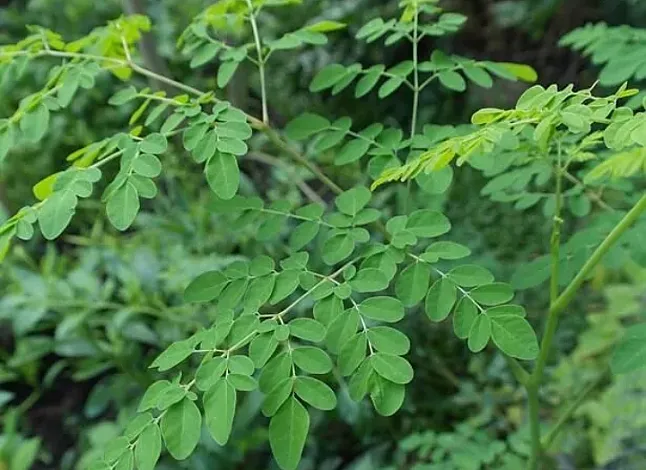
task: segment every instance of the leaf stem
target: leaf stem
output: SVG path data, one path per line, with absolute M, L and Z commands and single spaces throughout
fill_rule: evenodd
M 262 44 L 256 19 L 257 12 L 254 12 L 254 9 L 251 0 L 246 0 L 249 11 L 249 20 L 251 25 L 258 58 L 257 63 L 259 71 L 259 75 L 261 91 L 262 115 L 262 119 L 263 123 L 268 124 L 269 122 L 266 87 L 265 70 L 265 58 L 263 57 Z
M 420 91 L 419 82 L 418 59 L 418 41 L 419 11 L 416 3 L 413 21 L 413 35 L 412 39 L 413 57 L 413 79 L 414 81 L 412 113 L 411 124 L 411 131 L 410 135 L 411 139 L 415 136 L 417 124 L 417 119 L 419 103 L 419 95 Z

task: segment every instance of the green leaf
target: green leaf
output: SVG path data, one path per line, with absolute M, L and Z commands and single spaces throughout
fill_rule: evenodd
M 324 374 L 332 370 L 333 364 L 329 356 L 322 350 L 318 348 L 309 346 L 303 346 L 292 349 L 292 357 L 296 365 L 305 372 L 313 374 Z
M 360 316 L 358 312 L 355 308 L 351 308 L 338 315 L 329 325 L 326 337 L 326 343 L 329 350 L 333 353 L 338 353 L 348 340 L 350 340 L 355 334 L 359 325 L 360 320 Z
M 300 271 L 294 270 L 286 270 L 277 275 L 274 289 L 269 301 L 273 306 L 290 295 L 298 288 Z
M 380 99 L 382 99 L 390 95 L 396 91 L 405 81 L 405 79 L 400 77 L 391 77 L 383 83 L 380 87 L 378 91 L 378 95 Z
M 425 303 L 425 311 L 430 320 L 437 322 L 444 320 L 450 313 L 457 299 L 457 290 L 454 284 L 445 278 L 441 278 L 434 282 L 426 296 Z
M 41 441 L 39 437 L 25 440 L 18 446 L 13 446 L 14 452 L 11 459 L 11 465 L 10 470 L 27 470 L 31 469 L 38 456 L 41 446 Z
M 366 357 L 367 337 L 365 333 L 362 332 L 355 335 L 348 341 L 344 345 L 340 352 L 338 359 L 339 370 L 343 376 L 349 376 L 356 370 Z
M 491 88 L 493 85 L 493 81 L 490 75 L 484 68 L 473 65 L 468 65 L 463 68 L 463 71 L 467 78 L 478 85 L 485 88 Z
M 197 370 L 195 377 L 197 388 L 202 391 L 208 390 L 216 384 L 227 368 L 227 361 L 222 357 L 215 357 L 202 362 Z
M 289 239 L 289 246 L 294 250 L 300 250 L 315 238 L 320 229 L 320 224 L 315 221 L 307 221 L 298 225 L 291 233 Z
M 209 62 L 214 59 L 217 54 L 221 49 L 221 45 L 216 43 L 207 42 L 198 48 L 195 53 L 191 59 L 190 64 L 190 68 L 194 69 L 199 67 Z
M 218 152 L 208 161 L 205 170 L 206 180 L 213 191 L 220 199 L 228 200 L 232 198 L 236 195 L 240 182 L 240 173 L 236 157 L 229 153 L 222 153 Z
M 135 462 L 138 470 L 154 470 L 154 469 L 161 454 L 161 448 L 162 446 L 160 430 L 157 424 L 152 423 L 145 428 L 137 440 L 134 453 Z
M 0 130 L 0 164 L 6 156 L 13 146 L 15 139 L 15 135 L 14 126 L 8 125 L 4 129 Z M 36 187 L 34 187 L 34 192 L 38 198 L 38 194 L 36 191 Z M 49 178 L 55 178 L 53 175 Z M 45 199 L 39 197 L 40 200 Z
M 454 332 L 458 338 L 463 339 L 468 338 L 470 330 L 478 315 L 478 308 L 469 298 L 463 297 L 456 307 L 453 317 L 453 326 Z
M 530 324 L 522 316 L 512 314 L 510 315 L 499 315 L 487 316 L 491 321 L 491 334 L 494 342 L 498 348 L 508 355 L 519 359 L 532 360 L 538 357 L 539 347 L 537 338 Z
M 167 140 L 165 136 L 159 133 L 148 134 L 140 144 L 140 150 L 145 153 L 152 154 L 159 154 L 167 150 L 168 145 Z
M 390 282 L 390 280 L 386 274 L 379 270 L 374 268 L 366 268 L 358 271 L 356 275 L 349 283 L 353 290 L 357 292 L 363 293 L 376 292 L 381 291 L 387 288 Z
M 474 300 L 482 305 L 496 305 L 503 304 L 510 301 L 513 298 L 514 294 L 513 290 L 510 285 L 503 283 L 494 283 L 483 285 L 472 290 L 469 294 Z
M 263 368 L 259 378 L 259 384 L 260 390 L 264 393 L 270 392 L 286 378 L 291 377 L 292 367 L 292 357 L 286 352 L 282 352 L 270 360 L 264 368 Z
M 522 317 L 526 317 L 526 311 L 522 306 L 518 305 L 509 304 L 507 305 L 503 305 L 487 308 L 487 314 L 491 319 L 495 316 L 504 315 L 516 315 Z
M 127 438 L 123 436 L 120 436 L 115 439 L 111 440 L 105 447 L 104 452 L 104 460 L 110 463 L 114 462 L 127 450 L 129 443 Z
M 464 265 L 455 268 L 448 273 L 448 278 L 457 284 L 464 287 L 473 287 L 491 283 L 494 279 L 493 275 L 486 269 L 477 265 Z
M 391 297 L 379 296 L 366 299 L 359 306 L 359 310 L 362 315 L 373 320 L 391 323 L 399 322 L 404 316 L 404 308 L 400 300 Z
M 384 378 L 396 384 L 408 384 L 413 378 L 414 373 L 411 364 L 405 359 L 396 355 L 381 353 L 376 353 L 371 356 L 371 362 L 372 366 L 377 373 Z
M 447 233 L 451 227 L 449 220 L 440 212 L 427 210 L 419 210 L 412 213 L 408 218 L 406 225 L 406 230 L 418 237 L 435 237 Z
M 38 212 L 38 218 L 39 226 L 44 237 L 48 240 L 52 240 L 58 237 L 65 229 L 69 224 L 75 212 L 75 209 L 78 201 L 75 195 L 68 191 L 54 192 L 46 201 Z
M 343 65 L 337 64 L 329 64 L 318 72 L 312 81 L 309 88 L 311 92 L 318 92 L 332 87 L 344 77 L 346 73 L 346 69 Z
M 296 470 L 299 464 L 308 433 L 310 421 L 309 415 L 307 411 L 299 401 L 292 396 L 282 405 L 276 414 L 272 417 L 269 428 L 269 438 L 272 452 L 278 464 L 282 470 Z
M 405 388 L 403 385 L 394 383 L 376 375 L 374 382 L 370 391 L 370 397 L 377 412 L 383 416 L 390 416 L 400 409 L 403 403 L 405 396 Z
M 141 400 L 138 409 L 137 407 L 137 412 L 141 412 L 146 411 L 155 407 L 157 402 L 159 398 L 171 385 L 170 381 L 165 380 L 161 380 L 154 383 L 148 387 Z
M 268 302 L 274 290 L 276 278 L 273 274 L 255 278 L 251 282 L 245 294 L 244 303 L 245 308 L 255 311 Z
M 471 351 L 475 353 L 479 352 L 485 348 L 491 335 L 491 319 L 485 314 L 478 314 L 469 331 L 468 340 L 468 346 Z
M 231 433 L 236 407 L 236 391 L 232 385 L 225 379 L 220 379 L 204 396 L 205 423 L 212 437 L 218 444 L 223 445 L 227 443 Z
M 272 333 L 256 336 L 249 345 L 249 356 L 254 363 L 255 367 L 260 369 L 264 366 L 274 353 L 278 345 L 278 341 L 274 337 Z
M 226 380 L 237 390 L 249 392 L 254 390 L 258 388 L 258 383 L 255 378 L 247 375 L 239 374 L 229 374 Z
M 217 85 L 219 88 L 223 88 L 229 83 L 236 71 L 240 63 L 233 60 L 222 62 L 219 68 L 217 74 Z
M 294 384 L 294 391 L 299 398 L 315 408 L 325 411 L 333 410 L 337 404 L 337 400 L 333 390 L 325 383 L 315 378 L 309 377 L 297 377 Z
M 307 31 L 320 32 L 329 32 L 338 30 L 346 28 L 346 24 L 340 22 L 328 20 L 323 20 L 311 25 L 306 26 Z
M 334 164 L 340 166 L 355 162 L 363 157 L 367 153 L 372 143 L 369 141 L 357 138 L 349 141 L 339 150 L 334 159 Z
M 293 377 L 284 378 L 284 379 L 275 386 L 270 393 L 266 394 L 261 411 L 265 416 L 270 417 L 274 415 L 282 405 L 290 396 L 293 390 L 294 381 Z
M 646 364 L 646 324 L 639 324 L 627 328 L 623 336 L 619 342 L 611 358 L 611 366 L 614 373 L 621 374 L 631 372 L 643 368 Z
M 20 129 L 25 140 L 31 143 L 35 143 L 41 140 L 46 133 L 49 125 L 50 111 L 44 103 L 41 103 L 34 108 L 28 111 L 22 118 L 20 122 Z
M 417 262 L 404 269 L 400 274 L 396 282 L 395 289 L 396 295 L 402 302 L 404 306 L 411 307 L 420 302 L 425 296 L 430 280 L 430 275 L 431 271 L 429 266 L 424 263 Z
M 461 259 L 470 255 L 472 250 L 462 245 L 453 242 L 445 241 L 435 242 L 429 246 L 421 257 L 425 261 L 430 262 L 434 262 L 440 259 L 451 260 Z
M 204 273 L 203 273 L 193 280 L 186 288 L 184 292 L 184 302 L 208 302 L 217 298 L 229 281 L 220 271 L 209 271 Z
M 119 106 L 124 104 L 134 99 L 138 96 L 138 91 L 132 86 L 130 86 L 121 90 L 120 90 L 111 97 L 108 102 L 110 105 Z
M 358 98 L 365 96 L 368 93 L 375 87 L 385 69 L 385 67 L 381 64 L 371 67 L 364 72 L 364 76 L 357 82 L 355 89 L 355 97 Z
M 307 318 L 296 318 L 289 322 L 289 327 L 291 335 L 305 340 L 318 343 L 324 340 L 326 332 L 326 329 L 324 325 L 318 321 Z
M 153 417 L 150 412 L 146 412 L 141 414 L 136 415 L 128 424 L 125 429 L 123 433 L 129 440 L 132 440 L 140 435 L 143 431 L 149 424 L 153 422 Z
M 371 194 L 370 190 L 362 186 L 358 186 L 344 192 L 335 198 L 335 206 L 343 213 L 351 216 L 355 216 L 367 205 L 371 198 Z
M 189 457 L 193 452 L 198 443 L 200 437 L 202 420 L 199 410 L 192 400 L 186 398 L 172 406 L 161 418 L 161 430 L 167 449 L 173 458 L 177 460 L 183 460 Z
M 134 466 L 134 457 L 132 449 L 128 448 L 119 458 L 115 464 L 114 470 L 133 470 Z
M 164 351 L 158 355 L 149 368 L 157 368 L 161 372 L 168 370 L 172 368 L 183 361 L 192 354 L 193 350 L 194 350 L 193 345 L 189 340 L 182 340 L 172 344 Z
M 460 74 L 454 71 L 446 70 L 439 73 L 438 76 L 440 83 L 447 88 L 456 91 L 461 92 L 466 89 L 466 83 Z
M 410 341 L 405 334 L 393 328 L 385 326 L 377 326 L 369 329 L 367 335 L 370 342 L 377 351 L 388 354 L 400 356 L 408 353 L 410 349 Z
M 334 265 L 345 259 L 351 255 L 355 248 L 355 243 L 353 238 L 347 234 L 338 234 L 326 240 L 326 241 L 323 247 L 323 253 L 322 253 L 324 262 L 329 265 Z
M 172 131 L 176 129 L 179 125 L 185 118 L 184 113 L 175 112 L 177 113 L 172 114 L 165 120 L 160 129 L 161 133 L 165 134 Z M 197 140 L 192 148 L 200 141 Z M 206 128 L 203 129 L 206 131 Z
M 138 194 L 136 188 L 130 181 L 126 181 L 126 183 L 113 192 L 107 202 L 106 211 L 108 218 L 114 227 L 121 231 L 128 229 L 133 222 L 140 208 L 140 204 Z
M 329 120 L 319 115 L 311 113 L 304 113 L 289 122 L 285 129 L 285 133 L 290 139 L 299 140 L 304 140 L 313 135 L 329 128 L 331 124 Z
M 535 83 L 538 77 L 537 73 L 531 66 L 523 64 L 511 63 L 507 63 L 503 62 L 497 64 L 501 66 L 517 78 L 528 83 Z
M 134 172 L 140 175 L 148 178 L 152 178 L 157 177 L 161 173 L 162 167 L 160 160 L 155 155 L 149 154 L 141 154 L 134 160 L 132 164 L 132 168 Z
M 370 390 L 370 385 L 373 379 L 381 379 L 374 371 L 371 365 L 371 361 L 368 357 L 361 364 L 354 375 L 352 376 L 348 385 L 348 391 L 351 399 L 358 402 L 364 398 L 366 394 L 368 394 Z
M 248 146 L 244 141 L 237 138 L 224 138 L 223 139 L 221 135 L 218 140 L 217 147 L 218 152 L 240 156 L 244 156 L 248 151 Z

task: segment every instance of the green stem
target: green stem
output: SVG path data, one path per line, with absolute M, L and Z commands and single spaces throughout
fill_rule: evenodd
M 418 59 L 418 41 L 419 12 L 417 8 L 417 4 L 415 4 L 415 11 L 413 21 L 413 28 L 412 45 L 413 51 L 412 55 L 413 65 L 413 98 L 411 124 L 410 136 L 411 140 L 414 138 L 416 132 L 420 89 L 419 82 Z M 403 206 L 404 206 L 404 213 L 408 213 L 411 197 L 412 181 L 410 180 L 406 183 L 406 188 Z
M 530 427 L 532 431 L 532 436 L 539 435 L 539 441 L 532 440 L 532 452 L 528 468 L 530 470 L 536 470 L 538 466 L 538 460 L 541 450 L 538 414 L 538 388 L 541 381 L 557 328 L 559 315 L 563 312 L 572 301 L 579 289 L 597 265 L 617 241 L 646 210 L 646 193 L 639 200 L 614 228 L 597 248 L 574 278 L 560 295 L 550 305 L 546 327 L 536 364 L 527 387 L 529 401 L 530 421 Z
M 561 160 L 560 141 L 558 147 L 558 158 L 555 170 L 556 187 L 555 188 L 555 211 L 552 226 L 552 232 L 550 241 L 551 247 L 551 265 L 550 288 L 550 305 L 555 302 L 559 293 L 559 265 L 560 245 L 561 229 L 562 221 L 561 217 L 562 201 L 562 177 Z
M 557 161 L 555 167 L 555 211 L 552 224 L 552 229 L 550 241 L 551 261 L 550 292 L 550 308 L 555 302 L 559 294 L 559 267 L 561 228 L 562 190 L 561 147 L 560 140 L 557 144 Z M 542 452 L 540 429 L 539 402 L 539 388 L 542 375 L 542 369 L 539 377 L 536 373 L 526 384 L 527 394 L 528 392 L 531 449 L 529 469 L 536 469 Z M 553 328 L 555 331 L 556 325 L 556 319 L 548 317 L 546 329 Z
M 538 387 L 528 384 L 526 389 L 528 397 L 528 403 L 530 422 L 531 450 L 530 457 L 528 464 L 528 470 L 538 470 L 538 464 L 542 451 L 540 439 L 539 401 L 538 392 Z
M 575 399 L 567 408 L 559 418 L 557 422 L 541 441 L 543 448 L 548 448 L 570 418 L 590 394 L 593 391 L 606 379 L 606 373 L 602 373 L 599 377 L 582 390 L 580 394 Z
M 263 57 L 262 44 L 256 19 L 256 12 L 254 12 L 253 6 L 251 0 L 247 0 L 247 4 L 249 11 L 249 18 L 252 29 L 258 59 L 257 66 L 258 64 L 261 92 L 262 114 L 262 119 L 263 123 L 268 124 L 269 122 L 266 87 L 265 70 L 265 58 Z
M 413 36 L 412 40 L 413 54 L 413 70 L 414 78 L 413 103 L 411 123 L 411 131 L 410 135 L 411 139 L 415 136 L 417 124 L 417 119 L 419 103 L 419 93 L 420 89 L 419 84 L 418 59 L 418 33 L 419 13 L 416 7 L 413 22 Z

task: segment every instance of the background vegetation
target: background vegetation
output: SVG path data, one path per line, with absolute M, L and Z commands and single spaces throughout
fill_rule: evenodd
M 183 289 L 199 274 L 250 256 L 285 253 L 281 242 L 260 242 L 249 232 L 224 229 L 229 222 L 209 206 L 212 195 L 199 168 L 185 164 L 185 155 L 177 150 L 165 163 L 158 197 L 145 202 L 133 228 L 123 235 L 111 227 L 100 204 L 85 199 L 68 232 L 53 243 L 38 237 L 14 247 L 0 268 L 0 470 L 47 469 L 81 469 L 103 446 L 119 435 L 144 391 L 159 375 L 147 366 L 170 342 L 189 336 L 214 313 L 182 302 Z M 524 392 L 514 381 L 500 352 L 488 349 L 474 356 L 446 325 L 430 325 L 425 318 L 410 315 L 401 326 L 414 344 L 408 357 L 416 372 L 401 412 L 390 418 L 379 417 L 369 405 L 355 403 L 341 387 L 336 411 L 312 415 L 312 431 L 301 466 L 303 470 L 440 469 L 520 468 L 527 453 Z M 609 256 L 565 317 L 556 339 L 558 360 L 551 361 L 541 399 L 557 410 L 567 407 L 583 386 L 590 383 L 591 393 L 549 451 L 554 469 L 642 469 L 646 460 L 646 374 L 623 377 L 605 374 L 609 351 L 629 324 L 643 318 L 646 305 L 646 246 L 637 234 Z M 421 42 L 420 56 L 429 57 L 434 48 L 476 59 L 527 63 L 538 72 L 538 83 L 587 88 L 598 79 L 613 92 L 624 80 L 637 85 L 646 79 L 646 72 L 611 60 L 623 55 L 631 65 L 646 49 L 646 4 L 637 0 L 598 1 L 584 0 L 447 0 L 440 5 L 470 18 L 458 34 Z M 303 19 L 341 21 L 351 27 L 331 33 L 328 45 L 275 57 L 267 83 L 270 119 L 280 128 L 304 110 L 328 116 L 350 116 L 360 130 L 384 116 L 388 125 L 406 127 L 410 114 L 410 99 L 403 87 L 385 101 L 372 94 L 355 102 L 351 93 L 313 94 L 307 89 L 318 71 L 330 63 L 396 64 L 411 56 L 407 46 L 384 48 L 380 42 L 366 43 L 354 39 L 358 28 L 373 18 L 397 16 L 397 0 L 307 0 L 300 5 L 277 11 L 264 25 L 269 36 L 303 27 Z M 416 202 L 444 212 L 451 221 L 453 240 L 469 245 L 476 260 L 501 279 L 514 281 L 540 269 L 527 263 L 548 250 L 550 229 L 548 204 L 531 205 L 521 212 L 504 199 L 505 187 L 492 187 L 498 168 L 485 164 L 479 169 L 466 166 L 456 170 L 447 193 L 418 193 Z M 104 0 L 0 1 L 0 44 L 14 44 L 27 34 L 26 25 L 37 24 L 61 33 L 66 41 L 75 39 L 125 13 L 146 13 L 155 27 L 140 43 L 146 66 L 202 89 L 214 89 L 218 64 L 192 69 L 175 44 L 191 21 L 209 2 L 202 0 Z M 0 223 L 33 198 L 32 185 L 61 168 L 72 151 L 121 131 L 136 106 L 112 107 L 107 102 L 119 87 L 117 78 L 101 74 L 95 87 L 78 95 L 70 107 L 52 115 L 49 130 L 40 144 L 16 146 L 0 164 Z M 260 396 L 251 392 L 240 404 L 229 445 L 224 449 L 205 436 L 194 455 L 184 463 L 164 458 L 157 468 L 226 469 L 271 468 L 266 422 L 260 418 Z M 461 127 L 479 107 L 512 107 L 528 84 L 498 80 L 492 90 L 470 86 L 463 94 L 440 86 L 428 88 L 420 97 L 419 122 L 439 133 Z M 281 198 L 299 202 L 304 196 L 329 202 L 334 197 L 305 170 L 275 156 L 257 152 L 244 159 L 242 186 L 270 200 Z M 602 187 L 584 188 L 568 200 L 568 210 L 576 217 L 564 227 L 564 239 L 583 229 L 573 248 L 607 227 L 607 207 L 627 209 L 644 184 L 636 178 Z M 52 63 L 33 60 L 24 66 L 0 66 L 0 117 L 11 116 L 22 98 L 43 87 Z M 230 102 L 260 117 L 261 105 L 255 74 L 241 67 L 224 92 Z M 546 291 L 516 284 L 520 297 L 534 325 L 540 325 L 548 300 Z M 587 24 L 604 22 L 611 27 L 609 44 L 566 34 Z M 359 167 L 333 167 L 335 181 L 353 182 Z M 225 31 L 228 42 L 238 42 L 244 30 L 232 27 Z M 638 95 L 627 104 L 637 107 L 644 96 Z M 140 79 L 140 87 L 161 85 Z M 557 417 L 541 416 L 547 424 Z

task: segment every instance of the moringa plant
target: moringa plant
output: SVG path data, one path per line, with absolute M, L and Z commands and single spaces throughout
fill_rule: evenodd
M 155 197 L 164 154 L 182 151 L 203 174 L 214 195 L 210 207 L 233 237 L 252 232 L 257 240 L 285 242 L 285 257 L 261 255 L 231 262 L 224 269 L 202 273 L 187 286 L 183 298 L 213 312 L 215 322 L 170 345 L 150 366 L 163 374 L 146 391 L 130 424 L 88 468 L 95 470 L 153 469 L 164 447 L 174 459 L 185 460 L 195 451 L 203 426 L 220 446 L 229 440 L 240 394 L 258 389 L 263 393 L 262 413 L 269 419 L 269 442 L 277 464 L 285 470 L 297 468 L 307 441 L 311 409 L 332 410 L 338 405 L 331 379 L 335 376 L 347 384 L 352 400 L 369 399 L 378 413 L 389 417 L 401 407 L 415 371 L 405 357 L 411 347 L 408 337 L 394 326 L 407 315 L 423 312 L 433 324 L 451 318 L 454 333 L 475 354 L 491 345 L 501 350 L 518 382 L 526 388 L 531 445 L 527 469 L 537 469 L 550 442 L 575 409 L 568 409 L 546 436 L 541 433 L 539 393 L 560 316 L 607 252 L 624 239 L 646 207 L 644 195 L 624 215 L 610 208 L 614 226 L 600 241 L 589 237 L 582 244 L 590 257 L 570 256 L 578 240 L 561 243 L 565 199 L 576 198 L 574 213 L 591 201 L 609 208 L 602 198 L 569 172 L 571 165 L 592 164 L 589 179 L 630 176 L 644 166 L 646 117 L 618 104 L 637 92 L 624 86 L 610 96 L 598 97 L 590 90 L 534 86 L 523 93 L 513 109 L 481 109 L 473 115 L 471 127 L 448 129 L 418 123 L 421 93 L 437 85 L 460 93 L 470 84 L 491 88 L 495 78 L 534 82 L 537 74 L 527 65 L 474 60 L 437 51 L 423 57 L 419 45 L 458 31 L 467 18 L 438 8 L 436 0 L 402 0 L 398 18 L 372 20 L 355 32 L 358 40 L 410 47 L 412 59 L 393 65 L 331 64 L 318 71 L 309 88 L 314 93 L 352 93 L 357 98 L 376 92 L 381 100 L 403 88 L 410 98 L 410 122 L 389 128 L 380 122 L 358 130 L 348 116 L 329 118 L 306 111 L 279 130 L 271 123 L 266 79 L 274 55 L 327 43 L 327 34 L 346 26 L 328 19 L 270 39 L 262 35 L 262 20 L 271 17 L 271 8 L 299 2 L 295 0 L 222 0 L 204 10 L 183 33 L 179 43 L 194 69 L 217 60 L 216 91 L 203 90 L 152 71 L 139 63 L 136 43 L 151 24 L 142 16 L 122 17 L 69 44 L 54 32 L 34 26 L 22 42 L 0 48 L 0 63 L 17 72 L 30 60 L 57 58 L 43 89 L 23 99 L 16 113 L 0 122 L 0 156 L 6 158 L 13 146 L 37 142 L 45 135 L 51 113 L 69 106 L 79 90 L 92 88 L 98 75 L 106 71 L 125 81 L 139 75 L 178 90 L 178 95 L 128 85 L 109 100 L 116 107 L 134 106 L 126 132 L 92 143 L 69 155 L 70 167 L 39 182 L 33 189 L 38 202 L 22 209 L 0 227 L 0 254 L 6 255 L 14 238 L 32 239 L 36 225 L 46 240 L 57 239 L 69 226 L 81 199 L 91 197 L 96 186 L 101 188 L 107 218 L 118 231 L 131 228 L 143 200 Z M 509 283 L 497 282 L 487 268 L 464 261 L 471 249 L 447 238 L 452 225 L 442 213 L 426 206 L 427 197 L 447 191 L 453 176 L 452 163 L 478 166 L 510 153 L 486 191 L 525 210 L 543 199 L 553 227 L 546 267 L 526 285 L 537 285 L 549 279 L 550 303 L 541 343 Z M 248 155 L 250 147 L 307 169 L 318 182 L 323 198 L 305 184 L 303 204 L 265 197 L 242 185 L 240 163 Z M 261 114 L 258 118 L 218 97 L 244 61 L 256 66 Z M 636 328 L 618 349 L 613 364 L 618 372 L 638 367 L 644 354 L 643 328 Z M 331 177 L 334 167 L 351 168 L 358 178 L 352 187 L 344 188 Z M 394 190 L 385 183 L 409 182 Z M 224 35 L 243 30 L 232 42 Z

